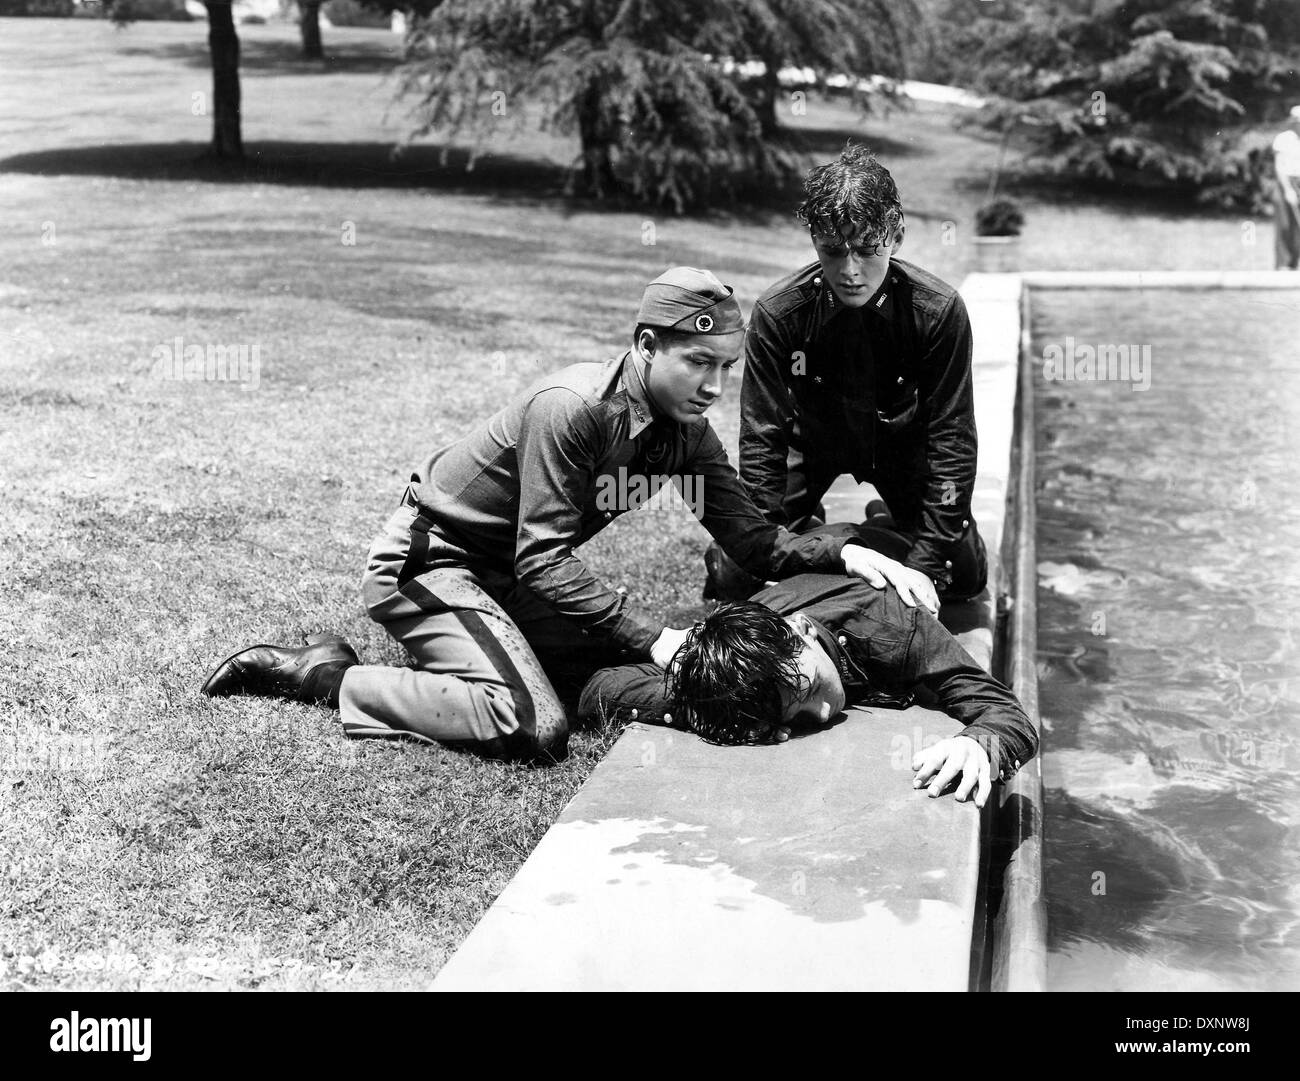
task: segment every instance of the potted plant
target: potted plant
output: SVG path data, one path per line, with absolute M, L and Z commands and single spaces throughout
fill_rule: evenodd
M 975 219 L 976 268 L 982 272 L 1010 272 L 1017 268 L 1019 260 L 1019 235 L 1024 223 L 1024 215 L 1019 205 L 1010 199 L 998 198 L 984 204 L 977 209 Z

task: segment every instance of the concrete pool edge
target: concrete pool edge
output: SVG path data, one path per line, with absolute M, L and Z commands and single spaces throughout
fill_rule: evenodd
M 981 473 L 985 469 L 983 447 L 991 409 L 996 404 L 993 423 L 1000 444 L 999 460 L 1005 462 L 1001 532 L 988 540 L 991 552 L 996 542 L 1001 573 L 997 586 L 1003 612 L 999 614 L 997 648 L 989 669 L 1013 688 L 1041 737 L 1037 706 L 1035 604 L 1036 573 L 1033 549 L 1033 406 L 1028 359 L 1029 291 L 1025 275 L 1010 273 L 978 273 L 965 278 L 960 290 L 969 311 L 976 343 L 977 417 L 981 446 Z M 1036 757 L 1009 782 L 996 788 L 982 821 L 980 882 L 975 936 L 971 948 L 971 990 L 1043 991 L 1046 984 L 1046 917 L 1042 877 L 1042 786 L 1040 760 Z M 978 402 L 979 373 L 990 368 L 1006 368 L 1010 374 L 995 402 Z
M 1026 271 L 1016 274 L 982 276 L 1018 278 L 1027 290 L 1087 289 L 1206 289 L 1249 290 L 1300 289 L 1300 273 L 1282 270 L 1264 271 L 1117 271 Z

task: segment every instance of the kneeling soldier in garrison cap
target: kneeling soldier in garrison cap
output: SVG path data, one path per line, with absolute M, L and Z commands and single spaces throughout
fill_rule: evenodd
M 616 361 L 570 365 L 535 384 L 466 436 L 436 451 L 415 473 L 398 506 L 371 548 L 362 588 L 367 610 L 412 655 L 414 668 L 361 665 L 353 648 L 336 636 L 310 635 L 304 648 L 255 645 L 223 661 L 202 688 L 209 695 L 251 694 L 330 704 L 340 709 L 343 730 L 351 737 L 405 737 L 463 745 L 490 755 L 558 758 L 567 746 L 567 716 L 559 689 L 574 700 L 588 676 L 604 666 L 647 660 L 665 667 L 686 633 L 650 622 L 628 608 L 625 596 L 599 583 L 574 551 L 629 507 L 607 498 L 612 477 L 627 489 L 668 476 L 680 487 L 689 476 L 699 496 L 693 509 L 708 532 L 737 563 L 761 579 L 778 579 L 810 570 L 860 574 L 877 587 L 885 586 L 879 558 L 851 539 L 819 533 L 798 536 L 766 521 L 749 499 L 704 413 L 721 396 L 726 372 L 739 360 L 745 324 L 733 292 L 708 271 L 678 266 L 650 283 L 641 301 L 633 348 Z

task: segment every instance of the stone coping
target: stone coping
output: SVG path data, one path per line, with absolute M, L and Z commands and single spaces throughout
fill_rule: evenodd
M 1111 271 L 1027 271 L 1012 275 L 980 275 L 984 277 L 1001 277 L 1016 278 L 1031 289 L 1177 288 L 1184 289 L 1300 289 L 1300 273 L 1293 271 L 1117 271 Z

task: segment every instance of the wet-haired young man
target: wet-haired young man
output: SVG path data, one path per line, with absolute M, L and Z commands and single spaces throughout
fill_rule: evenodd
M 588 682 L 580 701 L 579 718 L 666 722 L 688 728 L 712 742 L 726 744 L 775 743 L 787 739 L 793 726 L 827 724 L 849 704 L 906 707 L 922 687 L 942 709 L 966 725 L 963 733 L 919 750 L 913 758 L 914 785 L 937 797 L 956 781 L 956 797 L 983 806 L 994 780 L 1006 780 L 1036 753 L 1039 737 L 1014 694 L 979 665 L 925 607 L 905 604 L 895 589 L 875 589 L 858 578 L 804 573 L 767 587 L 747 601 L 721 604 L 690 631 L 666 674 L 650 665 L 627 665 L 600 671 Z
M 797 212 L 808 228 L 817 260 L 771 286 L 754 305 L 745 341 L 739 471 L 754 501 L 769 521 L 797 530 L 826 517 L 819 506 L 828 487 L 843 473 L 873 484 L 909 544 L 900 570 L 885 575 L 905 599 L 937 611 L 940 598 L 969 598 L 983 590 L 987 574 L 985 551 L 970 510 L 977 458 L 971 371 L 972 334 L 964 304 L 954 288 L 896 255 L 904 239 L 905 225 L 899 194 L 889 171 L 864 148 L 851 143 L 834 162 L 813 169 L 805 180 L 806 198 Z M 706 596 L 738 600 L 757 586 L 711 548 Z
M 568 737 L 564 697 L 574 698 L 595 669 L 632 660 L 666 665 L 686 634 L 632 612 L 624 595 L 600 583 L 574 551 L 666 478 L 683 492 L 690 482 L 692 510 L 721 547 L 753 574 L 777 579 L 813 569 L 863 575 L 884 584 L 864 546 L 835 535 L 795 535 L 766 521 L 752 504 L 704 414 L 722 393 L 727 371 L 740 359 L 744 322 L 732 291 L 708 271 L 679 266 L 658 277 L 643 292 L 632 349 L 615 361 L 571 365 L 539 381 L 465 436 L 435 451 L 419 468 L 371 550 L 361 590 L 369 613 L 408 651 L 414 667 L 362 665 L 351 647 L 335 636 L 312 636 L 304 648 L 256 645 L 223 660 L 202 688 L 209 695 L 253 694 L 329 704 L 340 709 L 343 730 L 351 737 L 403 737 L 457 744 L 496 756 L 553 758 L 563 754 Z

